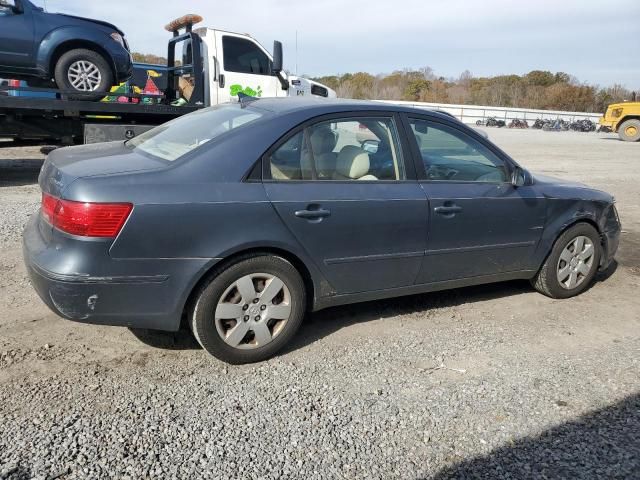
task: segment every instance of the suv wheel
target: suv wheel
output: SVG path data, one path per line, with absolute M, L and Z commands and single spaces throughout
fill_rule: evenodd
M 77 91 L 79 95 L 69 94 L 69 98 L 75 100 L 96 100 L 102 98 L 107 91 L 113 86 L 114 80 L 113 73 L 106 60 L 97 52 L 85 49 L 74 49 L 62 55 L 55 66 L 54 78 L 59 89 Z
M 252 363 L 264 360 L 272 356 L 289 342 L 301 325 L 306 306 L 306 295 L 304 283 L 298 271 L 287 260 L 276 256 L 258 255 L 244 258 L 214 274 L 213 279 L 196 294 L 195 303 L 190 313 L 190 325 L 195 338 L 208 353 L 223 361 L 234 364 Z

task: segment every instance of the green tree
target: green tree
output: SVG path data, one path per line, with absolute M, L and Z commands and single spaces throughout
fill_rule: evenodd
M 423 79 L 413 79 L 408 82 L 404 92 L 404 100 L 413 101 L 421 101 L 427 93 L 431 86 L 431 82 L 427 80 Z

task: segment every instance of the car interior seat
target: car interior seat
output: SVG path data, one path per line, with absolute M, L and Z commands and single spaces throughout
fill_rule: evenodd
M 310 135 L 309 139 L 310 141 L 317 174 L 320 179 L 325 178 L 331 178 L 336 168 L 337 154 L 333 152 L 338 140 L 337 134 L 333 132 L 329 126 L 321 126 L 314 129 Z
M 369 154 L 359 147 L 352 145 L 348 145 L 342 148 L 338 155 L 335 172 L 333 176 L 334 180 L 377 180 L 377 177 L 369 174 L 370 164 Z

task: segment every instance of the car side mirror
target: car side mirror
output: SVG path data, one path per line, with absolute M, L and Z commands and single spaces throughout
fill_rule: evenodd
M 512 174 L 511 183 L 515 188 L 525 186 L 528 182 L 528 172 L 520 167 L 515 167 Z
M 428 123 L 419 121 L 415 123 L 415 131 L 422 134 L 428 134 L 429 129 L 428 127 Z
M 362 142 L 362 149 L 366 152 L 370 154 L 375 154 L 378 152 L 380 143 L 378 140 L 369 139 Z

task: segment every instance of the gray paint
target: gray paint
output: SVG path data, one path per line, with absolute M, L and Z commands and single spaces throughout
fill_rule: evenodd
M 613 211 L 611 195 L 584 186 L 526 174 L 527 184 L 517 187 L 509 183 L 487 184 L 427 180 L 414 140 L 402 138 L 408 180 L 403 182 L 276 182 L 245 179 L 269 149 L 295 127 L 315 117 L 344 112 L 382 112 L 417 115 L 454 127 L 483 143 L 515 170 L 518 164 L 482 136 L 446 115 L 372 102 L 284 99 L 263 99 L 249 106 L 268 112 L 261 120 L 228 133 L 174 162 L 166 162 L 138 153 L 119 143 L 56 150 L 48 157 L 39 179 L 43 191 L 71 200 L 91 202 L 133 202 L 133 212 L 116 240 L 88 239 L 70 236 L 53 228 L 35 215 L 24 232 L 24 253 L 34 286 L 45 302 L 64 317 L 86 322 L 178 330 L 181 314 L 194 287 L 216 266 L 245 251 L 268 250 L 296 260 L 310 276 L 313 286 L 312 309 L 347 303 L 518 278 L 532 278 L 560 233 L 579 220 L 591 221 L 603 235 L 603 265 L 608 263 L 616 251 L 620 228 Z M 295 216 L 297 211 L 322 207 L 331 213 L 319 221 Z M 455 205 L 461 208 L 452 215 L 436 213 L 438 207 Z

